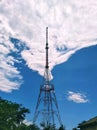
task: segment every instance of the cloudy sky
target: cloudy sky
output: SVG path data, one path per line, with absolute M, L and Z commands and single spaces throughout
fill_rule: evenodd
M 62 117 L 63 122 L 66 126 L 68 130 L 72 128 L 82 121 L 90 118 L 96 116 L 97 104 L 95 99 L 97 99 L 96 95 L 97 83 L 96 85 L 97 69 L 97 62 L 96 60 L 97 54 L 97 1 L 95 0 L 48 0 L 9 0 L 0 0 L 0 96 L 7 99 L 20 103 L 31 109 L 31 115 L 27 116 L 29 120 L 32 120 L 34 111 L 32 111 L 35 107 L 40 86 L 44 72 L 45 60 L 45 30 L 48 25 L 49 31 L 49 64 L 53 83 L 55 84 L 56 94 L 60 110 L 60 114 Z

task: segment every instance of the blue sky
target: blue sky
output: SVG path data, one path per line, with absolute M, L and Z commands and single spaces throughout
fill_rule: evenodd
M 96 112 L 97 108 L 96 103 L 96 81 L 97 73 L 96 69 L 97 63 L 96 59 L 97 55 L 97 5 L 97 0 L 85 0 L 83 3 L 82 0 L 48 0 L 24 0 L 14 0 L 14 2 L 11 0 L 1 0 L 0 3 L 0 96 L 6 99 L 22 104 L 31 110 L 31 114 L 27 116 L 27 120 L 32 120 L 37 99 L 39 92 L 40 85 L 42 81 L 44 73 L 45 61 L 45 42 L 46 40 L 45 35 L 46 31 L 46 27 L 48 27 L 49 52 L 49 64 L 51 75 L 52 81 L 55 87 L 60 112 L 63 122 L 66 126 L 68 130 L 74 127 L 83 120 L 87 120 L 92 117 L 96 116 Z
M 97 96 L 96 92 L 97 86 L 97 81 L 96 83 L 97 73 L 97 60 L 95 60 L 97 55 L 97 46 L 92 46 L 78 51 L 73 55 L 72 55 L 68 61 L 62 64 L 56 66 L 52 71 L 54 77 L 52 81 L 55 87 L 56 94 L 60 113 L 63 123 L 66 127 L 69 130 L 74 127 L 79 123 L 82 121 L 87 120 L 97 115 L 97 100 L 96 102 Z M 21 74 L 23 75 L 23 79 L 24 81 L 19 90 L 15 90 L 10 93 L 0 92 L 0 96 L 6 99 L 22 104 L 26 107 L 30 109 L 31 113 L 27 117 L 27 119 L 32 121 L 35 107 L 37 100 L 37 96 L 38 98 L 40 84 L 42 83 L 42 78 L 37 72 L 33 71 L 27 67 L 24 62 L 18 64 L 17 66 L 21 68 Z M 82 94 L 86 96 L 84 100 L 86 100 L 86 102 L 80 102 L 78 99 L 76 102 L 76 97 L 70 100 L 68 96 L 69 92 L 73 92 L 76 94 Z

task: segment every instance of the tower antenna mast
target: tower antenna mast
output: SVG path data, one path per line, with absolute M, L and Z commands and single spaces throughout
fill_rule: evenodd
M 62 121 L 61 120 L 59 111 L 57 102 L 55 92 L 54 86 L 51 82 L 50 77 L 51 76 L 49 70 L 48 54 L 48 48 L 49 50 L 48 43 L 48 27 L 46 27 L 46 48 L 45 46 L 46 52 L 46 62 L 45 66 L 44 81 L 40 87 L 40 90 L 37 103 L 34 115 L 33 122 L 35 122 L 39 119 L 40 119 L 40 123 L 43 122 L 44 122 L 44 123 L 46 127 L 50 125 L 54 125 L 58 123 L 55 122 L 58 120 L 59 124 L 62 125 Z
M 48 27 L 46 27 L 46 49 L 45 47 L 46 51 L 46 64 L 45 68 L 48 69 L 49 68 L 48 63 L 48 48 L 49 50 L 48 43 Z

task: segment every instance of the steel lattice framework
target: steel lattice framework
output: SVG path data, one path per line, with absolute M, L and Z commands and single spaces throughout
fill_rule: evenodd
M 54 86 L 51 82 L 51 78 L 49 77 L 51 77 L 49 69 L 48 58 L 48 48 L 49 50 L 48 43 L 48 27 L 46 27 L 46 49 L 45 47 L 46 51 L 46 62 L 44 76 L 43 84 L 40 86 L 40 90 L 37 103 L 34 115 L 33 122 L 35 123 L 39 117 L 40 116 L 42 117 L 40 122 L 44 122 L 45 126 L 47 126 L 51 124 L 54 125 L 59 122 L 60 125 L 62 125 L 62 121 L 61 120 L 59 111 L 57 102 L 55 92 Z

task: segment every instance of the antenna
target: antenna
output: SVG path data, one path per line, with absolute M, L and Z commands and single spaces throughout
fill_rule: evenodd
M 35 112 L 34 115 L 33 122 L 36 122 L 37 119 L 40 118 L 40 122 L 44 122 L 45 126 L 55 125 L 56 122 L 57 124 L 56 120 L 58 120 L 59 124 L 62 125 L 62 121 L 61 120 L 59 111 L 57 102 L 55 92 L 54 86 L 51 82 L 50 79 L 50 75 L 48 61 L 48 48 L 49 50 L 48 43 L 48 27 L 46 27 L 46 48 L 45 46 L 46 52 L 46 60 L 45 69 L 44 78 L 45 76 L 43 84 L 40 86 L 40 90 L 37 103 L 36 106 Z
M 49 68 L 48 63 L 48 48 L 49 50 L 48 43 L 48 27 L 46 27 L 46 49 L 45 47 L 46 51 L 46 64 L 45 68 L 48 69 Z

